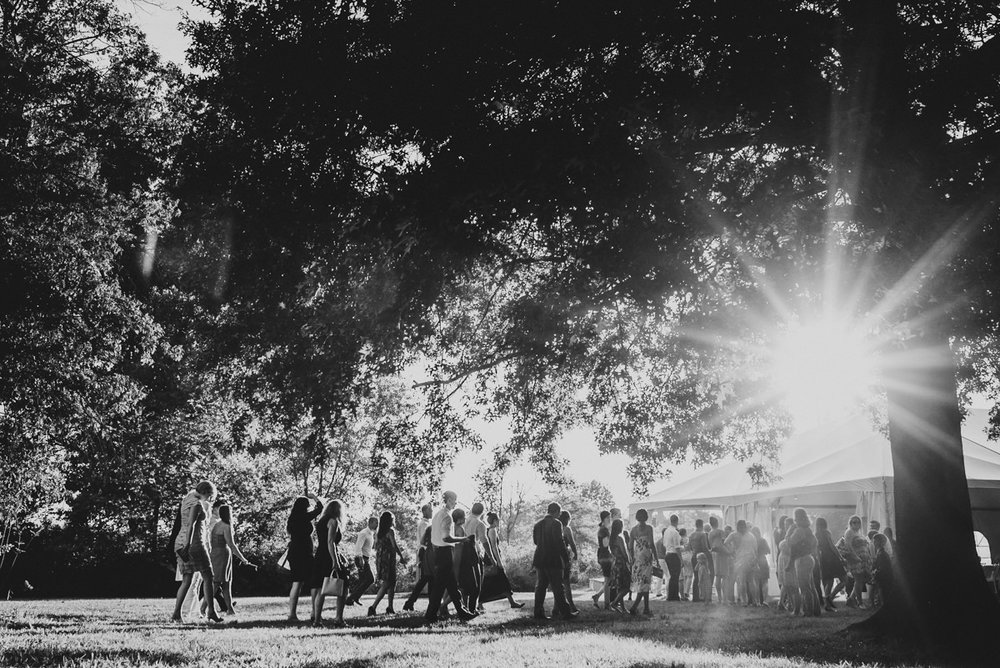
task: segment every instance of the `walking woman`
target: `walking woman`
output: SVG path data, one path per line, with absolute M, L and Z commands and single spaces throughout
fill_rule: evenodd
M 312 589 L 313 601 L 313 624 L 319 626 L 322 622 L 322 613 L 326 596 L 323 592 L 324 581 L 327 576 L 345 580 L 342 592 L 336 596 L 336 615 L 334 626 L 344 627 L 343 613 L 345 604 L 347 573 L 347 559 L 341 555 L 340 545 L 342 538 L 342 529 L 346 520 L 344 504 L 338 498 L 326 504 L 316 523 L 318 546 L 313 566 Z
M 614 584 L 616 594 L 610 605 L 611 609 L 624 613 L 628 613 L 623 604 L 625 596 L 629 593 L 631 586 L 631 562 L 623 535 L 623 523 L 621 519 L 614 519 L 611 524 L 610 535 L 610 549 L 613 561 L 611 571 L 611 580 Z
M 796 583 L 798 588 L 798 595 L 795 600 L 794 615 L 802 614 L 806 616 L 820 616 L 820 608 L 818 595 L 813 578 L 813 573 L 816 561 L 817 540 L 811 529 L 809 518 L 804 508 L 796 508 L 793 513 L 794 519 L 794 525 L 786 539 L 788 546 L 790 564 L 788 568 L 794 570 Z
M 633 604 L 629 610 L 630 614 L 635 615 L 640 602 L 643 602 L 643 615 L 650 615 L 649 602 L 653 568 L 658 565 L 658 559 L 655 552 L 654 545 L 655 541 L 652 527 L 646 523 L 648 519 L 648 512 L 644 509 L 639 509 L 635 514 L 637 525 L 631 530 L 633 564 L 632 569 L 632 583 L 635 588 L 636 594 Z
M 494 512 L 488 512 L 487 517 L 487 539 L 484 560 L 485 564 L 482 590 L 480 596 L 480 601 L 484 603 L 502 599 L 506 597 L 512 609 L 524 608 L 524 603 L 516 601 L 513 597 L 512 586 L 505 572 L 505 568 L 500 549 L 499 527 L 500 523 L 499 516 Z
M 592 596 L 595 608 L 600 609 L 599 599 L 603 594 L 605 598 L 605 609 L 610 609 L 613 598 L 612 593 L 614 589 L 612 578 L 613 557 L 610 549 L 612 520 L 610 511 L 604 510 L 600 514 L 600 522 L 598 526 L 597 541 L 598 545 L 597 558 L 603 575 L 604 583 L 599 591 Z
M 289 536 L 287 551 L 287 559 L 292 583 L 289 595 L 289 607 L 287 619 L 291 621 L 298 621 L 297 612 L 298 600 L 304 585 L 311 581 L 314 553 L 314 549 L 312 540 L 313 526 L 312 521 L 323 511 L 324 504 L 318 499 L 313 500 L 304 496 L 296 497 L 286 524 L 286 530 Z
M 847 598 L 847 606 L 854 608 L 864 608 L 862 601 L 862 595 L 869 578 L 871 570 L 871 558 L 869 548 L 869 542 L 862 530 L 862 522 L 859 516 L 855 515 L 850 518 L 848 527 L 837 545 L 838 552 L 843 557 L 853 579 L 853 585 Z
M 836 610 L 833 601 L 839 592 L 845 588 L 846 572 L 840 555 L 836 548 L 826 519 L 819 516 L 815 521 L 816 528 L 815 533 L 817 539 L 821 576 L 822 580 L 824 609 L 831 612 Z M 837 582 L 835 589 L 833 583 L 836 578 Z
M 223 504 L 218 509 L 219 520 L 212 528 L 210 533 L 211 557 L 216 584 L 221 586 L 223 600 L 225 604 L 224 612 L 231 615 L 235 613 L 232 602 L 232 588 L 233 560 L 234 556 L 243 564 L 256 568 L 242 553 L 234 541 L 232 513 L 229 505 Z
M 368 610 L 368 616 L 374 616 L 377 612 L 377 608 L 383 597 L 388 596 L 387 614 L 396 614 L 393 606 L 397 575 L 397 558 L 405 565 L 406 559 L 397 543 L 394 527 L 394 514 L 386 510 L 380 517 L 375 542 L 377 578 L 379 585 L 374 602 Z

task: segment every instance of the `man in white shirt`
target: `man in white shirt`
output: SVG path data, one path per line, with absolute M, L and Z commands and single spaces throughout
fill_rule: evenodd
M 461 605 L 462 597 L 457 584 L 454 568 L 453 545 L 474 539 L 470 536 L 459 538 L 453 534 L 452 511 L 457 503 L 457 494 L 452 491 L 446 491 L 443 498 L 444 503 L 433 516 L 431 523 L 431 539 L 434 555 L 434 574 L 429 593 L 429 603 L 425 616 L 425 623 L 433 623 L 437 620 L 443 594 L 447 591 L 456 607 L 458 617 L 464 621 L 473 618 L 477 615 Z
M 679 519 L 677 515 L 671 515 L 669 519 L 670 523 L 663 533 L 663 546 L 665 554 L 665 560 L 669 575 L 667 601 L 679 601 L 679 578 L 682 567 L 680 553 L 682 548 L 680 535 L 677 529 Z
M 370 516 L 367 526 L 358 533 L 355 545 L 355 560 L 359 573 L 359 582 L 350 590 L 349 603 L 354 604 L 358 603 L 361 597 L 375 581 L 374 575 L 371 566 L 372 549 L 374 544 L 375 532 L 378 527 L 378 519 Z
M 426 549 L 422 543 L 427 530 L 430 526 L 430 521 L 433 516 L 433 507 L 429 503 L 423 505 L 421 509 L 422 518 L 418 521 L 416 536 L 418 545 L 416 563 L 419 575 L 416 583 L 410 595 L 407 599 L 403 606 L 403 611 L 412 611 L 416 600 L 425 587 L 432 581 L 432 574 L 424 570 L 424 558 Z

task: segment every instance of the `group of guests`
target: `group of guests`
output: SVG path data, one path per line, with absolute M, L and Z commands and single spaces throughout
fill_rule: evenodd
M 408 561 L 397 540 L 394 515 L 389 510 L 368 519 L 368 526 L 358 534 L 351 559 L 350 549 L 342 546 L 347 508 L 341 499 L 326 501 L 313 496 L 297 498 L 293 503 L 286 527 L 289 537 L 288 549 L 285 558 L 292 582 L 289 598 L 288 620 L 297 621 L 298 600 L 306 586 L 311 596 L 310 622 L 317 626 L 323 623 L 323 611 L 328 595 L 335 598 L 335 626 L 344 626 L 343 612 L 346 606 L 356 604 L 373 583 L 379 584 L 374 601 L 368 609 L 368 616 L 375 616 L 383 599 L 387 600 L 386 614 L 395 614 L 394 603 L 398 564 Z M 457 494 L 449 491 L 444 493 L 442 505 L 436 510 L 429 504 L 424 506 L 417 530 L 418 548 L 416 558 L 418 579 L 413 590 L 403 606 L 403 610 L 412 610 L 420 593 L 427 587 L 429 600 L 425 618 L 429 623 L 450 616 L 449 604 L 459 619 L 468 620 L 482 614 L 484 603 L 506 598 L 512 607 L 523 607 L 514 598 L 500 552 L 499 517 L 494 513 L 486 513 L 483 504 L 475 502 L 468 513 L 457 505 Z M 314 532 L 318 543 L 313 547 Z
M 182 610 L 192 591 L 197 594 L 191 598 L 194 608 L 213 622 L 221 622 L 215 603 L 219 602 L 222 613 L 235 614 L 232 597 L 233 562 L 234 557 L 245 565 L 256 568 L 241 552 L 234 539 L 234 518 L 230 504 L 218 495 L 216 487 L 212 482 L 202 481 L 183 498 L 176 510 L 170 543 L 177 559 L 176 578 L 180 583 L 172 619 L 179 622 L 182 618 Z M 196 577 L 201 579 L 200 588 Z
M 600 511 L 597 556 L 605 581 L 592 598 L 594 605 L 622 613 L 650 615 L 650 595 L 659 581 L 660 598 L 665 583 L 667 601 L 713 602 L 713 592 L 719 603 L 767 606 L 771 550 L 759 529 L 742 520 L 720 529 L 718 517 L 710 517 L 708 527 L 698 518 L 690 535 L 673 514 L 657 540 L 646 509 L 636 511 L 635 524 L 627 529 L 619 508 Z M 310 623 L 321 625 L 327 597 L 335 599 L 335 626 L 343 626 L 345 606 L 356 605 L 374 583 L 378 588 L 367 615 L 375 616 L 382 601 L 387 600 L 386 614 L 393 614 L 398 565 L 409 561 L 397 539 L 393 512 L 370 517 L 351 548 L 343 545 L 347 508 L 341 499 L 326 501 L 312 495 L 295 498 L 287 522 L 288 548 L 281 561 L 292 581 L 287 620 L 298 621 L 298 600 L 305 590 L 310 594 Z M 835 541 L 824 517 L 815 518 L 815 531 L 806 509 L 795 508 L 792 517 L 782 516 L 773 532 L 776 576 L 781 593 L 777 607 L 797 615 L 819 615 L 822 608 L 833 612 L 836 594 L 846 591 L 848 607 L 866 607 L 862 597 L 867 590 L 869 607 L 881 605 L 893 597 L 893 535 L 873 520 L 866 535 L 859 516 L 852 516 L 842 537 Z M 484 603 L 505 599 L 513 609 L 524 605 L 514 599 L 500 549 L 499 517 L 476 501 L 468 511 L 457 507 L 457 494 L 447 490 L 438 509 L 424 504 L 417 530 L 417 582 L 402 608 L 410 612 L 426 587 L 429 601 L 423 618 L 429 623 L 454 615 L 467 621 L 484 612 Z M 233 511 L 211 482 L 203 481 L 183 498 L 177 509 L 171 541 L 177 558 L 178 591 L 173 619 L 180 620 L 184 603 L 197 591 L 193 604 L 210 621 L 220 621 L 215 602 L 224 613 L 235 614 L 231 588 L 234 558 L 253 567 L 235 544 Z M 535 549 L 532 564 L 537 574 L 533 616 L 549 620 L 543 605 L 548 592 L 553 592 L 554 615 L 567 620 L 579 615 L 571 585 L 572 562 L 579 556 L 569 513 L 553 502 L 532 530 Z
M 718 517 L 710 517 L 708 526 L 699 518 L 689 536 L 686 528 L 678 528 L 679 518 L 673 514 L 655 542 L 647 510 L 638 509 L 633 527 L 626 529 L 618 508 L 601 512 L 598 530 L 598 557 L 605 583 L 591 598 L 598 609 L 604 596 L 604 608 L 635 615 L 642 603 L 642 613 L 649 616 L 649 594 L 659 580 L 661 594 L 665 582 L 667 601 L 713 602 L 713 594 L 720 604 L 767 606 L 771 549 L 758 528 L 743 520 L 720 528 Z M 834 612 L 834 599 L 841 590 L 848 592 L 848 607 L 866 607 L 861 598 L 867 589 L 869 607 L 880 606 L 893 596 L 893 558 L 894 540 L 890 528 L 881 533 L 878 521 L 871 521 L 867 536 L 861 531 L 861 518 L 853 515 L 843 536 L 835 542 L 824 517 L 816 518 L 815 532 L 806 509 L 796 508 L 792 517 L 782 516 L 774 530 L 773 543 L 777 548 L 774 561 L 780 593 L 778 608 L 799 615 L 819 615 L 821 607 Z M 632 606 L 625 608 L 625 599 L 634 595 Z

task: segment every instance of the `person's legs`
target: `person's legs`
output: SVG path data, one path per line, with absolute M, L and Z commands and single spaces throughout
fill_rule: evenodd
M 483 572 L 483 568 L 482 563 L 473 563 L 472 570 L 472 577 L 469 584 L 468 599 L 468 608 L 472 611 L 476 611 L 481 607 L 479 599 L 482 590 Z
M 322 619 L 322 612 L 325 601 L 325 596 L 322 592 L 322 587 L 318 588 L 313 588 L 311 591 L 313 605 L 312 622 L 317 625 L 321 623 Z
M 572 585 L 570 581 L 571 575 L 571 568 L 568 566 L 563 569 L 561 581 L 568 606 L 571 611 L 576 611 L 577 607 L 573 599 Z
M 368 615 L 372 616 L 376 614 L 378 606 L 389 590 L 389 583 L 384 581 L 381 584 L 377 591 L 374 601 L 368 610 Z
M 544 601 L 549 584 L 548 569 L 542 568 L 536 568 L 537 575 L 534 602 L 534 617 L 545 617 Z
M 666 556 L 666 563 L 669 575 L 667 594 L 667 601 L 676 601 L 680 600 L 679 593 L 679 577 L 681 569 L 680 556 L 675 553 L 668 553 Z
M 208 619 L 215 621 L 220 621 L 216 612 L 214 596 L 214 581 L 211 569 L 202 572 L 204 597 L 207 602 L 207 611 Z
M 429 586 L 431 581 L 429 574 L 423 573 L 414 586 L 414 588 L 406 600 L 403 606 L 403 610 L 412 610 L 417 599 L 425 586 Z
M 193 573 L 184 573 L 177 593 L 174 612 L 171 618 L 175 621 L 182 621 L 181 612 L 183 603 L 187 595 L 192 583 Z
M 303 583 L 299 582 L 293 582 L 289 593 L 288 612 L 287 620 L 292 621 L 297 621 L 297 609 L 298 601 Z
M 222 611 L 228 614 L 235 614 L 235 610 L 233 607 L 232 603 L 231 582 L 221 583 L 221 597 L 224 603 L 222 607 Z
M 571 616 L 571 609 L 566 597 L 563 577 L 563 569 L 559 568 L 548 569 L 548 575 L 547 577 L 549 586 L 552 591 L 554 599 L 554 606 L 553 613 L 567 618 Z

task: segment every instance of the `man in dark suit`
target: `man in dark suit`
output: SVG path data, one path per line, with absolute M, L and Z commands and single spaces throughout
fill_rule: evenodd
M 547 589 L 551 589 L 554 597 L 554 614 L 565 619 L 570 619 L 576 616 L 571 610 L 566 599 L 562 584 L 563 569 L 570 563 L 567 549 L 563 539 L 563 525 L 558 519 L 561 509 L 559 503 L 551 503 L 547 510 L 548 514 L 534 525 L 533 536 L 536 547 L 533 560 L 533 566 L 537 572 L 537 582 L 535 593 L 534 618 L 539 619 L 549 619 L 544 610 L 544 601 Z

